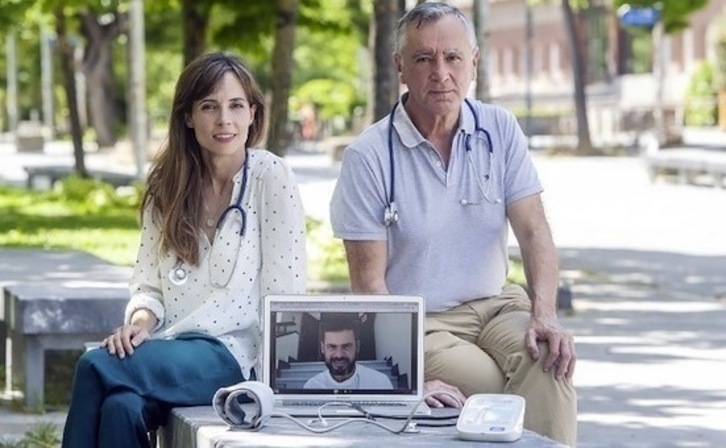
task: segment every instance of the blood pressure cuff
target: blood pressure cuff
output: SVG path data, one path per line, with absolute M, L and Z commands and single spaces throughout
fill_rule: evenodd
M 213 406 L 218 415 L 231 427 L 238 429 L 259 429 L 267 418 L 271 416 L 274 405 L 274 395 L 271 389 L 262 382 L 254 381 L 246 381 L 218 389 L 213 398 Z M 253 403 L 253 411 L 249 417 L 243 408 L 244 403 Z

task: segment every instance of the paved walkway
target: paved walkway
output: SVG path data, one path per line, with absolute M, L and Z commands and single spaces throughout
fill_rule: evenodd
M 649 181 L 646 170 L 638 158 L 591 158 L 549 157 L 539 154 L 534 156 L 546 190 L 544 198 L 559 251 L 564 278 L 573 284 L 575 314 L 561 318 L 576 336 L 579 356 L 575 380 L 579 391 L 579 447 L 726 447 L 726 389 L 723 377 L 726 364 L 726 190 Z M 297 175 L 308 214 L 327 220 L 327 203 L 338 169 L 325 154 L 310 151 L 291 153 L 288 158 Z M 21 433 L 30 423 L 50 419 L 62 420 L 62 414 L 36 417 L 19 416 L 0 407 L 0 434 Z M 13 157 L 3 153 L 4 172 L 0 166 L 0 183 Z M 6 251 L 0 251 L 0 264 L 13 262 Z

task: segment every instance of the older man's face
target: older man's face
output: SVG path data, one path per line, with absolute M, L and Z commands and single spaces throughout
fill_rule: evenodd
M 465 25 L 453 16 L 446 16 L 435 22 L 423 23 L 417 28 L 412 26 L 408 29 L 403 47 L 395 57 L 400 81 L 408 86 L 409 94 L 407 110 L 418 116 L 458 116 L 461 104 L 464 99 L 475 76 L 478 62 L 478 51 L 472 47 Z

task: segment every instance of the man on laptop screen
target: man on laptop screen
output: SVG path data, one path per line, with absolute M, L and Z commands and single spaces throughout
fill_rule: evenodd
M 304 385 L 303 389 L 392 389 L 393 386 L 388 376 L 374 369 L 365 366 L 357 362 L 360 349 L 360 339 L 359 334 L 360 326 L 355 313 L 329 313 L 321 317 L 321 332 L 320 348 L 327 369 L 320 372 L 309 379 Z

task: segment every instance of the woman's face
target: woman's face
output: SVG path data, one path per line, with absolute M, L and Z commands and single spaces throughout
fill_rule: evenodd
M 227 71 L 219 82 L 215 90 L 207 96 L 193 103 L 191 115 L 187 119 L 187 127 L 194 129 L 195 136 L 201 148 L 213 155 L 233 155 L 244 150 L 250 127 L 254 119 L 256 109 L 254 105 L 250 105 L 245 91 L 241 83 L 233 73 Z

